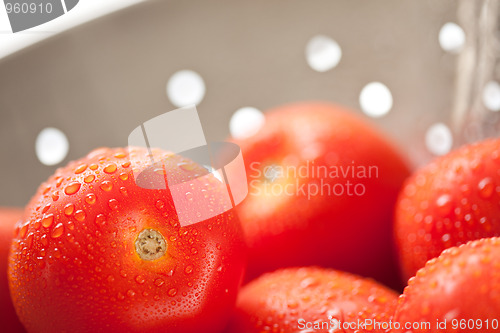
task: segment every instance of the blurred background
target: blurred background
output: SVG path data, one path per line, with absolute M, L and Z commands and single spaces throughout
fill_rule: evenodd
M 82 19 L 75 19 L 60 34 L 57 26 L 53 31 L 25 32 L 11 50 L 4 49 L 12 35 L 8 30 L 0 32 L 0 137 L 0 205 L 25 205 L 40 184 L 59 167 L 99 146 L 126 146 L 129 132 L 148 119 L 187 104 L 196 104 L 208 141 L 223 140 L 230 135 L 242 137 L 255 131 L 262 122 L 261 111 L 285 103 L 304 100 L 327 100 L 348 106 L 387 132 L 416 167 L 466 141 L 476 139 L 482 135 L 466 128 L 472 114 L 478 119 L 495 117 L 500 109 L 500 87 L 488 74 L 471 84 L 472 78 L 478 79 L 477 62 L 481 62 L 481 48 L 496 36 L 497 1 L 405 0 L 387 0 L 371 1 L 351 0 L 223 1 L 137 0 L 106 7 Z M 494 36 L 485 41 L 481 29 L 486 29 Z M 483 15 L 493 23 L 485 27 Z M 486 73 L 493 71 L 494 65 L 481 71 Z M 85 0 L 71 11 L 77 13 Z

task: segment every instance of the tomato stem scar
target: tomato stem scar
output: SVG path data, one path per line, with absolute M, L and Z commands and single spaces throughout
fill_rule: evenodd
M 137 253 L 141 259 L 151 261 L 156 260 L 160 258 L 165 255 L 167 249 L 167 245 L 163 236 L 160 232 L 154 229 L 143 229 L 139 234 L 135 242 L 135 248 Z

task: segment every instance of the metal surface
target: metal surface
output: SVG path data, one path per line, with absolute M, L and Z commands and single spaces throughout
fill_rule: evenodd
M 193 69 L 204 78 L 207 88 L 206 94 L 198 109 L 208 140 L 223 140 L 228 134 L 228 120 L 237 108 L 250 105 L 262 109 L 297 100 L 330 100 L 359 110 L 358 93 L 368 82 L 379 81 L 390 87 L 395 104 L 388 115 L 374 121 L 396 139 L 404 151 L 412 151 L 412 158 L 428 158 L 423 151 L 423 135 L 425 128 L 436 121 L 447 121 L 452 102 L 453 80 L 455 57 L 444 53 L 439 47 L 437 36 L 441 26 L 455 17 L 455 3 L 451 1 L 390 0 L 380 1 L 263 1 L 197 1 L 148 1 L 78 27 L 15 54 L 0 61 L 0 157 L 0 205 L 24 205 L 39 186 L 57 168 L 41 165 L 35 154 L 34 143 L 37 135 L 44 127 L 54 126 L 67 134 L 70 145 L 69 155 L 60 165 L 82 156 L 92 149 L 101 146 L 124 146 L 131 131 L 144 121 L 175 108 L 166 97 L 165 86 L 170 75 L 181 69 Z M 343 57 L 337 67 L 325 73 L 314 72 L 307 64 L 304 54 L 306 42 L 318 33 L 331 36 L 342 46 Z

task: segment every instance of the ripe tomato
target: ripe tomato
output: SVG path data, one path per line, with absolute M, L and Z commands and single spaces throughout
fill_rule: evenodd
M 132 171 L 146 170 L 146 165 L 150 160 L 147 150 L 136 148 L 128 155 L 124 149 L 100 149 L 58 171 L 42 185 L 27 208 L 24 220 L 18 225 L 12 248 L 9 271 L 9 280 L 14 303 L 21 320 L 29 332 L 218 332 L 225 326 L 236 299 L 237 290 L 243 276 L 245 247 L 241 227 L 232 210 L 195 224 L 181 226 L 170 189 L 147 189 L 137 186 Z M 175 183 L 207 171 L 188 160 L 165 152 L 153 150 L 154 160 L 164 160 L 165 170 L 159 169 L 154 171 L 160 178 Z M 191 205 L 193 211 L 218 208 L 221 192 L 226 189 L 215 177 L 211 176 L 192 187 L 192 192 L 185 193 L 185 204 Z M 211 207 L 199 207 L 198 200 L 201 194 L 213 203 Z
M 0 315 L 2 326 L 2 332 L 9 333 L 24 332 L 24 330 L 16 315 L 11 299 L 7 279 L 7 259 L 10 246 L 14 232 L 14 225 L 22 217 L 22 210 L 17 208 L 0 208 Z
M 436 257 L 446 248 L 463 244 L 471 240 L 500 235 L 500 175 L 498 171 L 500 166 L 500 139 L 492 139 L 464 147 L 436 160 L 417 172 L 408 179 L 398 199 L 395 218 L 395 230 L 401 264 L 404 275 L 408 278 L 414 275 L 418 269 L 424 266 L 427 260 Z
M 409 171 L 402 158 L 388 140 L 370 124 L 343 108 L 332 104 L 311 102 L 286 105 L 267 112 L 264 125 L 255 136 L 242 140 L 234 140 L 242 149 L 248 178 L 249 195 L 237 208 L 245 232 L 249 250 L 248 277 L 253 277 L 280 267 L 315 265 L 331 267 L 378 279 L 393 286 L 398 285 L 399 281 L 393 247 L 392 224 L 394 206 L 398 192 Z
M 417 273 L 416 277 L 410 279 L 409 283 L 400 299 L 394 318 L 396 322 L 400 323 L 401 328 L 393 332 L 498 332 L 500 328 L 500 238 L 485 238 L 447 249 L 437 258 L 432 259 Z M 405 325 L 422 322 L 432 324 L 426 327 L 421 326 L 412 330 L 407 330 Z M 441 326 L 437 326 L 438 321 Z
M 386 332 L 378 327 L 375 321 L 381 324 L 388 325 L 396 308 L 397 300 L 397 294 L 391 290 L 371 280 L 350 274 L 333 270 L 313 267 L 304 268 L 289 268 L 266 274 L 244 286 L 238 297 L 236 313 L 230 325 L 228 332 L 233 333 L 244 333 L 277 332 L 283 333 L 302 332 Z

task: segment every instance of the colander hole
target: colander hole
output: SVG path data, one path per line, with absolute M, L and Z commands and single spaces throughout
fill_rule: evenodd
M 242 107 L 235 112 L 232 116 L 230 120 L 229 127 L 231 136 L 237 139 L 241 139 L 246 138 L 252 136 L 258 132 L 265 122 L 265 118 L 262 112 L 256 108 L 252 107 Z
M 441 28 L 439 32 L 439 44 L 443 50 L 452 53 L 456 53 L 460 52 L 463 47 L 465 43 L 465 33 L 463 29 L 458 25 L 452 22 L 449 22 L 444 24 Z
M 391 92 L 387 86 L 379 82 L 371 82 L 364 87 L 361 92 L 359 97 L 359 101 L 362 111 L 367 115 L 374 118 L 381 117 L 387 114 L 391 109 L 393 105 L 393 100 Z
M 428 150 L 433 154 L 438 156 L 443 155 L 447 153 L 452 149 L 453 139 L 451 131 L 444 123 L 435 123 L 429 127 L 425 135 L 425 143 Z
M 489 81 L 485 86 L 483 90 L 482 98 L 484 106 L 487 108 L 492 111 L 500 111 L 500 85 L 499 83 L 494 81 Z
M 324 72 L 332 69 L 337 66 L 341 59 L 342 55 L 342 51 L 338 43 L 334 40 L 326 36 L 322 35 L 317 35 L 309 40 L 306 46 L 306 50 L 305 52 L 308 65 L 314 70 L 318 72 Z
M 169 99 L 176 107 L 182 107 L 193 104 L 199 104 L 203 99 L 206 91 L 206 87 L 203 78 L 197 73 L 191 70 L 182 70 L 173 74 L 167 82 L 166 92 Z
M 42 164 L 50 166 L 55 165 L 63 161 L 67 155 L 69 150 L 69 143 L 67 138 L 65 134 L 60 130 L 56 128 L 49 127 L 42 130 L 38 135 L 36 139 L 35 146 L 36 155 Z

